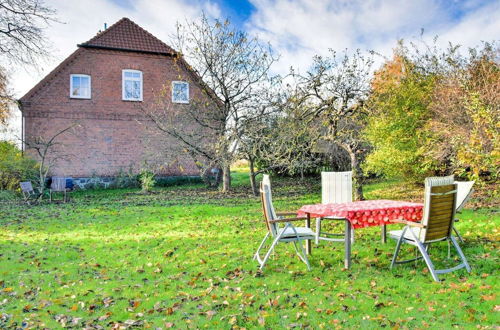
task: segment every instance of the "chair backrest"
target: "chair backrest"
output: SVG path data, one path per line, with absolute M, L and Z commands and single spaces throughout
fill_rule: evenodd
M 456 208 L 456 212 L 460 212 L 472 195 L 474 191 L 473 186 L 475 182 L 476 181 L 468 181 L 462 182 L 456 181 L 454 182 L 457 186 L 457 195 Z
M 30 181 L 26 181 L 28 182 L 20 182 L 20 186 L 23 193 L 29 193 L 34 191 L 32 185 Z
M 51 190 L 56 191 L 65 191 L 66 187 L 66 178 L 64 177 L 52 177 Z
M 447 177 L 430 177 L 425 179 L 424 213 L 422 223 L 426 227 L 420 231 L 419 239 L 423 242 L 437 241 L 447 238 L 451 235 L 452 228 L 455 215 L 455 209 L 457 193 L 457 186 L 452 175 Z
M 272 236 L 276 236 L 279 228 L 276 223 L 270 223 L 270 221 L 278 219 L 272 203 L 271 183 L 270 180 L 269 175 L 264 175 L 260 187 L 261 199 L 263 210 L 265 221 L 268 229 L 272 235 Z
M 352 202 L 352 171 L 348 171 L 344 172 L 321 172 L 322 192 L 322 204 Z

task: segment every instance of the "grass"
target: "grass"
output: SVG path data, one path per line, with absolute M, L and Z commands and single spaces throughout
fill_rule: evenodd
M 87 191 L 75 193 L 73 202 L 65 204 L 44 204 L 30 207 L 9 203 L 0 204 L 0 327 L 113 327 L 238 328 L 324 327 L 371 328 L 386 327 L 426 328 L 474 327 L 491 328 L 499 326 L 498 269 L 498 231 L 500 220 L 498 209 L 464 210 L 458 226 L 466 241 L 462 247 L 473 269 L 471 275 L 462 270 L 442 276 L 444 282 L 434 283 L 422 262 L 400 266 L 391 271 L 389 266 L 395 243 L 380 244 L 378 227 L 357 230 L 353 253 L 353 264 L 350 270 L 343 270 L 343 246 L 337 243 L 322 243 L 311 255 L 312 271 L 308 272 L 289 245 L 278 245 L 276 256 L 262 274 L 251 257 L 265 233 L 258 197 L 250 196 L 245 173 L 234 173 L 235 192 L 227 196 L 197 184 L 156 189 L 151 195 L 140 194 L 138 189 Z M 282 179 L 273 181 L 275 205 L 278 210 L 297 209 L 300 205 L 319 202 L 319 181 Z M 366 190 L 367 198 L 418 198 L 420 189 L 403 187 L 394 181 L 369 185 Z M 432 250 L 434 258 L 446 260 L 446 243 Z

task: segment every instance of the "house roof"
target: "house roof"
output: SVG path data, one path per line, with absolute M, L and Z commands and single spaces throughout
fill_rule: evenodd
M 83 48 L 90 48 L 116 50 L 165 55 L 178 57 L 177 52 L 147 31 L 142 28 L 128 18 L 123 18 L 85 43 L 79 44 L 79 48 L 53 70 L 20 99 L 21 102 L 27 101 L 31 97 L 45 85 L 49 83 L 61 70 L 75 60 L 81 53 Z
M 174 56 L 177 54 L 173 49 L 144 29 L 129 19 L 127 18 L 123 18 L 88 41 L 77 46 L 87 48 L 94 48 L 116 50 L 160 54 Z
M 55 78 L 59 72 L 74 61 L 84 52 L 84 48 L 105 49 L 121 51 L 125 51 L 154 54 L 170 56 L 175 57 L 178 64 L 182 65 L 192 76 L 194 80 L 199 83 L 201 87 L 205 89 L 210 97 L 220 104 L 221 100 L 216 95 L 203 81 L 197 72 L 186 62 L 182 56 L 170 47 L 129 19 L 123 18 L 85 43 L 78 45 L 80 47 L 54 69 L 20 99 L 21 105 L 20 109 L 22 112 L 22 103 L 27 101 Z

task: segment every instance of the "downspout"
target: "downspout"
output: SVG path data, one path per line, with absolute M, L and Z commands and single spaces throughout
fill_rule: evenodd
M 19 110 L 20 110 L 21 114 L 21 149 L 22 155 L 24 158 L 25 148 L 25 120 L 24 113 L 22 107 L 22 103 L 18 100 L 17 102 Z

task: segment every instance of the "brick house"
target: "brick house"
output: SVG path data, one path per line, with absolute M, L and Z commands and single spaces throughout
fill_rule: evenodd
M 213 101 L 208 96 L 198 75 L 192 71 L 176 51 L 127 18 L 123 18 L 88 41 L 78 45 L 78 49 L 74 52 L 19 100 L 23 123 L 23 137 L 25 141 L 38 137 L 51 137 L 57 132 L 76 123 L 79 125 L 58 138 L 61 143 L 57 147 L 57 155 L 63 155 L 67 157 L 57 157 L 51 169 L 51 175 L 71 176 L 75 178 L 112 177 L 127 171 L 138 172 L 145 162 L 157 165 L 160 176 L 199 175 L 195 161 L 187 155 L 177 141 L 157 132 L 141 108 L 153 104 L 161 91 L 169 90 L 166 96 L 171 107 L 178 113 L 194 98 L 207 98 L 205 105 Z

